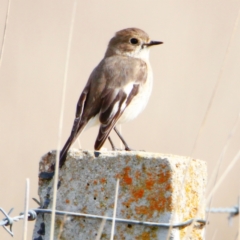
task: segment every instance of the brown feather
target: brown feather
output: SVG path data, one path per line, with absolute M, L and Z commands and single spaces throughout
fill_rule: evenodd
M 102 125 L 100 127 L 98 136 L 95 145 L 95 149 L 99 150 L 104 143 L 110 132 L 123 112 L 119 109 L 115 115 L 111 116 L 111 115 L 115 102 L 120 101 L 119 108 L 127 97 L 127 104 L 128 106 L 132 99 L 136 94 L 136 86 L 128 96 L 121 90 L 127 85 L 132 82 L 139 86 L 140 86 L 146 82 L 146 64 L 143 60 L 126 56 L 116 55 L 110 57 L 104 58 L 94 70 L 90 76 L 86 86 L 83 91 L 79 99 L 77 106 L 76 115 L 71 134 L 63 148 L 60 155 L 60 165 L 62 166 L 66 158 L 67 151 L 82 131 L 90 119 L 99 114 Z

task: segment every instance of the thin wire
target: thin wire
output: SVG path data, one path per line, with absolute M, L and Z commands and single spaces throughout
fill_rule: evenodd
M 102 219 L 102 221 L 100 227 L 99 227 L 97 235 L 95 240 L 100 240 L 101 238 L 102 233 L 105 225 L 106 223 L 106 219 Z
M 28 220 L 28 216 L 29 200 L 29 180 L 27 177 L 26 182 L 25 198 L 24 214 L 24 218 L 23 233 L 23 240 L 27 240 L 27 234 Z
M 219 171 L 221 163 L 222 163 L 224 156 L 227 150 L 230 143 L 230 141 L 235 133 L 240 119 L 240 113 L 239 113 L 237 118 L 228 136 L 227 140 L 223 149 L 220 155 L 218 162 L 217 170 L 215 179 L 214 184 L 215 185 L 217 181 Z M 189 236 L 193 227 L 194 221 L 189 228 L 186 235 L 186 239 L 188 239 Z M 213 195 L 209 201 L 208 209 L 210 209 L 213 197 Z M 208 219 L 210 211 L 207 211 L 206 222 L 208 222 Z M 196 215 L 195 217 L 197 218 L 197 217 L 200 212 L 200 207 L 199 210 Z M 214 179 L 213 178 L 214 174 L 213 174 L 211 179 L 210 182 Z M 226 209 L 224 209 L 222 210 L 226 212 Z
M 230 163 L 226 169 L 223 173 L 218 181 L 209 194 L 208 198 L 207 196 L 207 201 L 205 202 L 208 202 L 216 191 L 221 184 L 225 178 L 226 176 L 229 172 L 234 166 L 240 158 L 240 149 L 238 152 Z
M 116 218 L 117 202 L 118 198 L 119 184 L 119 179 L 117 179 L 116 187 L 115 196 L 115 200 L 113 214 L 113 219 L 111 233 L 111 238 L 109 239 L 113 240 L 114 236 L 115 224 Z
M 65 67 L 62 95 L 61 109 L 60 116 L 59 125 L 58 140 L 56 158 L 55 169 L 54 182 L 53 191 L 52 210 L 53 212 L 51 218 L 51 219 L 50 240 L 54 240 L 54 235 L 55 215 L 56 204 L 57 194 L 58 177 L 59 173 L 59 165 L 60 149 L 61 145 L 62 129 L 63 124 L 64 106 L 66 93 L 66 89 L 68 73 L 70 54 L 70 53 L 72 38 L 73 33 L 74 21 L 76 13 L 77 0 L 75 0 L 73 6 L 72 13 L 72 17 L 70 27 L 69 36 L 68 40 L 67 53 Z
M 209 102 L 203 119 L 200 127 L 198 131 L 197 137 L 195 139 L 191 152 L 190 156 L 192 156 L 196 148 L 197 144 L 198 141 L 201 135 L 207 118 L 214 99 L 219 85 L 220 81 L 222 78 L 223 73 L 225 69 L 228 58 L 228 57 L 230 50 L 230 46 L 231 46 L 235 36 L 237 29 L 239 21 L 240 15 L 240 7 L 238 13 L 233 29 L 232 34 L 229 41 L 222 66 L 221 66 L 217 81 L 215 85 Z
M 64 225 L 66 221 L 67 217 L 67 216 L 66 214 L 63 218 L 63 219 L 60 224 L 59 227 L 59 232 L 57 238 L 57 239 L 61 239 L 61 236 L 63 232 Z
M 102 219 L 106 221 L 114 221 L 122 223 L 131 224 L 136 224 L 154 227 L 160 227 L 169 228 L 170 226 L 174 228 L 180 228 L 185 227 L 189 225 L 193 222 L 197 222 L 202 225 L 206 225 L 206 221 L 202 219 L 190 219 L 184 222 L 182 222 L 174 224 L 165 223 L 149 222 L 140 221 L 128 219 L 116 218 L 112 218 L 107 216 L 103 216 L 88 214 L 72 212 L 62 211 L 55 210 L 54 213 L 58 215 L 68 216 L 66 215 L 72 216 L 85 217 L 97 219 Z M 7 214 L 1 207 L 0 210 L 5 216 L 5 218 L 1 221 L 0 222 L 0 226 L 3 226 L 6 231 L 11 235 L 13 236 L 13 233 L 11 229 L 14 222 L 24 219 L 24 214 L 20 214 L 19 216 L 11 217 L 9 216 L 13 209 L 13 207 Z M 37 214 L 40 213 L 47 214 L 51 214 L 53 213 L 52 209 L 30 209 L 27 214 L 29 222 L 37 219 Z M 10 229 L 7 228 L 8 225 L 10 225 Z
M 219 230 L 215 230 L 213 235 L 212 240 L 215 240 L 215 238 L 217 234 L 217 231 Z
M 1 207 L 0 210 L 5 216 L 5 218 L 1 221 L 0 222 L 0 226 L 4 226 L 2 227 L 12 236 L 14 235 L 12 231 L 12 227 L 13 223 L 18 221 L 22 219 L 24 219 L 24 214 L 20 214 L 19 216 L 14 217 L 10 217 L 10 215 L 13 210 L 13 207 L 7 214 Z M 37 217 L 36 211 L 34 210 L 29 210 L 28 213 L 28 220 L 31 221 L 36 219 Z M 9 226 L 9 228 L 5 227 L 8 226 Z
M 239 213 L 238 206 L 233 206 L 235 207 L 223 208 L 216 208 L 206 209 L 206 212 L 213 213 L 228 213 L 232 215 L 235 215 Z
M 190 219 L 184 222 L 172 224 L 170 223 L 162 223 L 152 222 L 133 220 L 129 219 L 115 218 L 115 220 L 116 222 L 127 223 L 144 225 L 149 226 L 164 227 L 169 228 L 170 226 L 174 228 L 183 227 L 190 225 L 193 221 L 197 222 L 204 225 L 205 223 L 206 225 L 206 221 L 202 219 Z M 91 214 L 80 213 L 63 211 L 55 210 L 55 213 L 58 215 L 67 215 L 85 217 L 99 219 L 105 219 L 108 221 L 113 221 L 113 217 L 95 215 Z M 42 213 L 51 214 L 53 210 L 49 209 L 34 209 L 32 210 L 38 213 Z M 0 224 L 1 226 L 1 222 Z
M 8 5 L 7 12 L 5 20 L 5 24 L 3 34 L 3 38 L 0 54 L 0 68 L 2 63 L 2 58 L 4 50 L 5 40 L 6 36 L 6 32 L 8 21 L 10 10 L 10 8 L 11 0 L 8 0 Z
M 209 102 L 203 119 L 200 127 L 198 131 L 197 137 L 196 137 L 191 151 L 190 156 L 193 156 L 193 154 L 196 148 L 197 144 L 198 141 L 201 135 L 209 113 L 213 103 L 213 99 L 214 99 L 219 85 L 221 78 L 222 80 L 223 73 L 225 69 L 229 54 L 231 45 L 232 45 L 233 41 L 234 40 L 238 25 L 240 16 L 240 8 L 239 8 L 237 17 L 236 18 L 233 29 L 232 34 L 228 43 L 228 45 L 225 54 L 223 63 L 220 69 L 220 70 L 217 81 L 215 85 Z M 212 194 L 216 191 L 214 190 L 210 195 L 211 197 L 213 196 Z M 189 232 L 186 237 L 188 238 L 189 236 Z M 194 223 L 193 221 L 192 226 Z M 215 186 L 214 189 L 216 189 Z M 222 177 L 221 178 L 223 181 Z
M 230 144 L 230 141 L 233 137 L 237 129 L 240 119 L 240 111 L 235 122 L 229 134 L 225 144 L 222 150 L 219 158 L 218 161 L 217 167 L 215 168 L 216 170 L 216 176 L 215 173 L 213 173 L 209 181 L 208 185 L 211 186 L 211 182 L 214 181 L 214 184 L 212 185 L 215 185 L 217 181 L 220 169 L 221 166 L 225 155 Z M 212 204 L 213 198 L 214 197 L 212 197 L 209 202 L 208 209 L 210 209 Z M 208 220 L 209 213 L 208 215 L 207 213 L 206 220 Z M 215 174 L 215 178 L 213 181 L 214 176 Z
M 238 237 L 239 233 L 237 231 L 236 238 L 234 238 L 234 240 L 238 240 Z

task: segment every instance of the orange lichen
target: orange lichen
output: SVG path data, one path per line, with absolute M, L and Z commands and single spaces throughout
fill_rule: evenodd
M 149 215 L 149 208 L 146 206 L 136 206 L 135 209 L 136 213 L 140 215 Z
M 150 178 L 146 180 L 146 189 L 151 190 L 156 181 L 154 180 L 156 179 Z
M 145 231 L 140 234 L 141 235 L 136 236 L 136 238 L 134 239 L 139 240 L 146 240 L 157 239 L 157 237 L 156 230 L 158 229 L 151 228 L 151 230 L 149 232 Z
M 172 193 L 172 185 L 169 183 L 168 182 L 165 186 L 165 190 L 167 191 L 171 191 Z
M 162 184 L 169 180 L 170 176 L 171 178 L 171 173 L 167 171 L 168 172 L 163 172 L 159 173 L 158 178 L 158 183 L 161 184 Z
M 149 232 L 143 232 L 143 233 L 135 238 L 138 240 L 151 240 L 151 237 Z
M 122 203 L 127 209 L 123 210 L 127 215 L 130 210 L 131 214 L 144 215 L 148 218 L 152 218 L 155 211 L 162 213 L 166 211 L 172 211 L 172 201 L 170 197 L 167 199 L 165 195 L 166 191 L 172 191 L 171 180 L 171 171 L 166 169 L 163 173 L 162 168 L 157 174 L 155 168 L 149 168 L 142 164 L 142 173 L 138 169 L 135 173 L 130 167 L 125 167 L 122 172 L 117 174 L 117 178 L 119 176 L 121 185 L 128 189 L 129 197 Z M 140 201 L 144 197 L 145 204 L 139 205 Z M 138 181 L 133 181 L 131 174 L 133 174 Z M 131 203 L 137 203 L 133 210 L 132 208 Z
M 67 199 L 64 201 L 68 204 L 71 202 L 69 201 L 71 200 Z
M 134 197 L 135 198 L 142 198 L 144 193 L 144 189 L 137 189 L 139 190 L 134 190 L 132 193 L 132 194 Z
M 125 182 L 123 183 L 130 185 L 128 184 L 132 184 L 132 179 L 129 175 L 130 169 L 131 171 L 130 167 L 126 167 L 122 170 L 124 171 L 122 175 L 122 180 Z
M 101 178 L 100 181 L 102 184 L 106 183 L 107 182 L 105 178 Z

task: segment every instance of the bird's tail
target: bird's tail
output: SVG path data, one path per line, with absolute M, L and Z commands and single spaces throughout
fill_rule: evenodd
M 70 138 L 71 136 L 69 138 L 62 149 L 60 153 L 59 164 L 60 169 L 64 164 L 66 160 L 67 154 L 68 151 L 70 147 L 74 141 L 75 140 L 73 140 Z
M 71 146 L 75 141 L 80 134 L 83 130 L 86 124 L 85 122 L 83 123 L 81 123 L 80 126 L 79 126 L 77 131 L 75 133 L 74 128 L 71 133 L 71 134 L 68 139 L 61 151 L 60 153 L 59 164 L 60 169 L 64 164 L 65 163 L 68 151 Z
M 115 124 L 115 120 L 112 124 L 106 124 L 108 125 L 101 124 L 97 138 L 95 142 L 94 149 L 98 151 L 98 149 L 99 151 L 105 142 L 111 131 Z

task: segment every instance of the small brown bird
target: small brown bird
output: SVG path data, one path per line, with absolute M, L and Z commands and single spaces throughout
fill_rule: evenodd
M 100 125 L 99 132 L 94 146 L 95 150 L 100 150 L 113 128 L 117 133 L 125 145 L 125 150 L 131 150 L 116 129 L 115 126 L 131 120 L 138 116 L 145 107 L 151 94 L 153 79 L 151 67 L 149 61 L 149 47 L 164 43 L 159 41 L 151 41 L 145 32 L 137 28 L 127 28 L 116 33 L 109 43 L 104 58 L 92 72 L 82 93 L 77 104 L 76 115 L 70 136 L 60 153 L 60 162 L 59 166 L 62 167 L 65 161 L 68 150 L 72 144 L 83 130 L 95 125 Z

